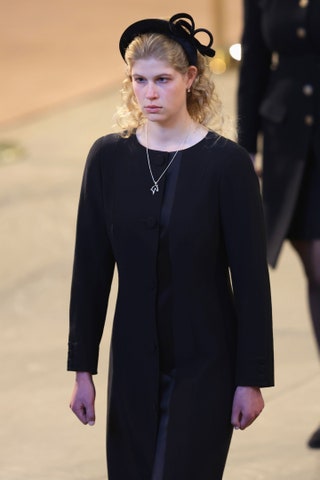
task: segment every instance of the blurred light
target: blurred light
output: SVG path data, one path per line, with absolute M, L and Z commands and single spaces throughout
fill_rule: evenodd
M 220 57 L 215 57 L 210 63 L 210 67 L 214 74 L 221 74 L 225 72 L 227 68 L 227 67 L 226 63 L 224 59 Z
M 231 57 L 235 60 L 240 61 L 241 59 L 241 45 L 242 44 L 238 43 L 230 46 L 229 51 Z

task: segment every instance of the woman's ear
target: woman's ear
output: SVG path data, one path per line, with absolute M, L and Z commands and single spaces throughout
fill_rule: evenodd
M 197 76 L 198 72 L 198 70 L 196 66 L 191 65 L 191 66 L 188 67 L 187 76 L 187 90 L 190 89 L 194 81 Z

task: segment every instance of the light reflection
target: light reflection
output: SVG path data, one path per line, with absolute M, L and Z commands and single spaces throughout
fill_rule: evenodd
M 229 51 L 230 55 L 234 60 L 239 61 L 241 60 L 241 44 L 239 43 L 237 43 L 230 46 Z
M 227 69 L 237 66 L 239 61 L 241 60 L 241 43 L 231 45 L 229 48 L 220 48 L 216 49 L 216 53 L 214 57 L 210 62 L 210 67 L 213 73 L 219 75 L 225 73 Z

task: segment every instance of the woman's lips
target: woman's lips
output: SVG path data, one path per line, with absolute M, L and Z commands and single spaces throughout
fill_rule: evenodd
M 161 109 L 161 107 L 159 106 L 153 105 L 149 105 L 145 107 L 145 111 L 148 113 L 158 113 Z

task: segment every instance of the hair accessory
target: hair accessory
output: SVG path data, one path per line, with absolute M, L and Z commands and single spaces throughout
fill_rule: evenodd
M 214 57 L 216 51 L 211 48 L 214 40 L 211 32 L 204 28 L 195 29 L 195 24 L 192 16 L 186 13 L 179 13 L 172 16 L 169 21 L 160 19 L 147 19 L 136 22 L 131 25 L 125 30 L 120 39 L 119 45 L 120 53 L 125 60 L 125 51 L 134 38 L 145 33 L 157 33 L 165 35 L 180 44 L 184 50 L 187 56 L 190 65 L 197 65 L 197 52 L 204 56 Z M 207 46 L 202 44 L 195 36 L 200 32 L 205 33 L 209 38 Z

